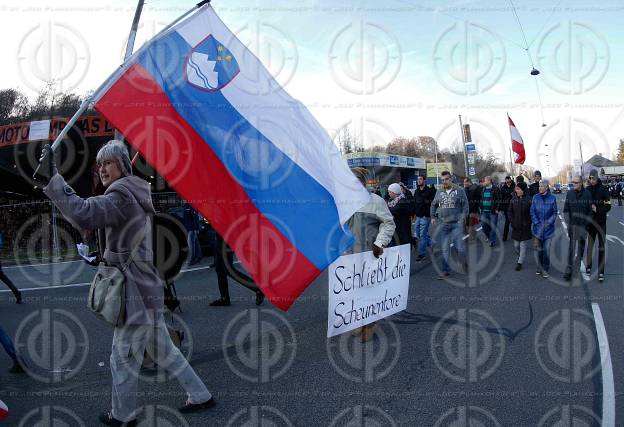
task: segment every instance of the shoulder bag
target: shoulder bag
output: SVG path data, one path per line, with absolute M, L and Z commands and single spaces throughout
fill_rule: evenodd
M 108 266 L 103 262 L 99 263 L 97 272 L 91 283 L 88 298 L 88 308 L 98 317 L 115 327 L 121 327 L 125 322 L 126 313 L 125 308 L 125 290 L 126 284 L 125 271 L 132 262 L 133 258 L 147 233 L 147 228 L 150 222 L 148 217 L 144 232 L 138 243 L 132 250 L 127 260 L 120 267 L 114 266 Z

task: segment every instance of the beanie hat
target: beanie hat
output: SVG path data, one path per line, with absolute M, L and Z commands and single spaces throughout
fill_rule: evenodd
M 398 183 L 394 183 L 389 185 L 388 190 L 390 192 L 392 192 L 396 194 L 402 194 L 401 187 Z
M 523 180 L 521 183 L 520 181 L 517 185 L 523 192 L 527 192 L 527 185 Z

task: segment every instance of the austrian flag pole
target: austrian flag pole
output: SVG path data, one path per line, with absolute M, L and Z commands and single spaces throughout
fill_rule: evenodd
M 515 125 L 511 118 L 507 114 L 508 118 L 508 123 L 509 125 L 512 144 L 512 150 L 514 154 L 514 163 L 519 164 L 524 164 L 525 158 L 526 157 L 524 144 L 522 138 Z

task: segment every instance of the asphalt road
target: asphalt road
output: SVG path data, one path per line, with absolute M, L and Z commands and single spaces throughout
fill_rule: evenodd
M 437 280 L 438 254 L 420 263 L 412 263 L 408 310 L 380 322 L 374 341 L 363 344 L 346 334 L 327 340 L 327 274 L 323 274 L 285 314 L 266 303 L 257 309 L 250 292 L 232 282 L 233 306 L 222 308 L 207 307 L 217 295 L 216 276 L 207 259 L 182 275 L 176 283 L 184 312 L 176 316 L 176 324 L 187 332 L 183 348 L 219 404 L 208 412 L 182 417 L 175 410 L 185 399 L 179 383 L 151 371 L 143 372 L 139 388 L 144 394 L 139 397 L 145 425 L 198 426 L 357 426 L 474 426 L 598 425 L 615 417 L 615 424 L 624 426 L 624 403 L 622 385 L 624 371 L 624 207 L 614 206 L 608 220 L 607 280 L 600 285 L 594 277 L 579 277 L 571 282 L 562 281 L 568 242 L 560 219 L 553 248 L 551 278 L 536 277 L 532 251 L 522 271 L 514 271 L 516 260 L 511 241 L 490 249 L 481 239 L 467 245 L 473 269 L 469 275 L 455 273 L 445 281 Z M 97 425 L 96 415 L 110 408 L 109 356 L 112 331 L 86 310 L 86 283 L 92 278 L 93 268 L 77 263 L 4 268 L 24 292 L 26 304 L 15 305 L 11 294 L 0 290 L 0 322 L 14 339 L 29 366 L 29 376 L 0 372 L 0 398 L 9 405 L 11 416 L 2 425 Z M 0 351 L 0 366 L 9 367 L 10 359 Z

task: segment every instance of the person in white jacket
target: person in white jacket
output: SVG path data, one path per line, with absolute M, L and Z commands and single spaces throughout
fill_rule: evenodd
M 346 253 L 358 253 L 372 250 L 375 257 L 379 257 L 383 252 L 383 248 L 389 244 L 394 234 L 396 228 L 393 216 L 390 211 L 385 201 L 378 195 L 371 193 L 371 198 L 369 202 L 353 214 L 346 224 L 349 228 L 355 239 L 353 246 Z M 374 322 L 353 331 L 353 336 L 360 336 L 361 341 L 365 342 L 372 338 L 376 326 Z M 352 171 L 362 184 L 366 187 L 368 172 L 365 168 L 353 168 Z

